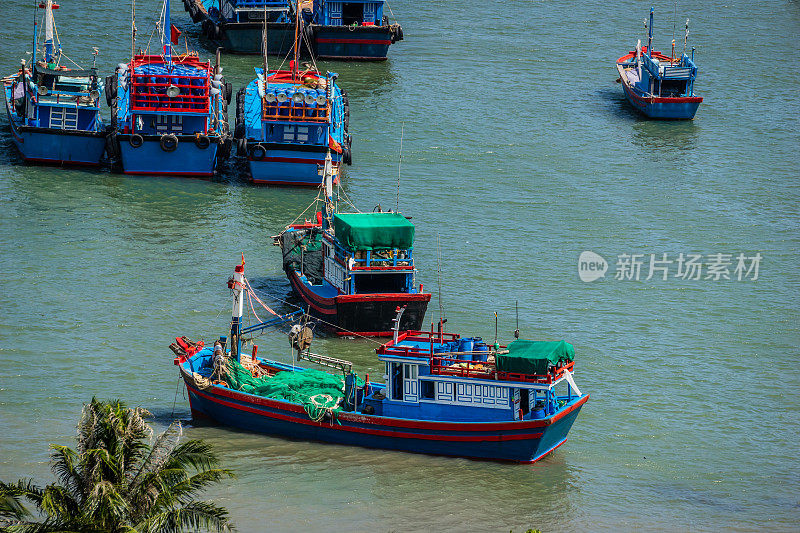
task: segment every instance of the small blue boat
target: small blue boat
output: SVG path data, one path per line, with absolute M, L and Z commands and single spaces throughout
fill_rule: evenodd
M 26 162 L 61 165 L 99 166 L 105 153 L 106 134 L 99 107 L 103 86 L 95 67 L 88 69 L 71 69 L 60 64 L 63 56 L 52 11 L 60 7 L 51 0 L 46 0 L 38 6 L 43 9 L 41 25 L 34 23 L 34 50 L 31 66 L 26 66 L 24 59 L 18 73 L 3 79 L 4 94 L 7 114 L 11 128 L 13 142 Z M 40 25 L 45 27 L 40 35 L 38 29 Z
M 416 285 L 416 270 L 413 251 L 415 228 L 412 222 L 399 212 L 344 213 L 337 210 L 338 201 L 334 200 L 330 160 L 326 160 L 323 172 L 326 185 L 322 189 L 325 201 L 315 200 L 309 211 L 317 213 L 316 219 L 288 225 L 285 230 L 273 238 L 274 244 L 281 248 L 284 270 L 294 290 L 302 299 L 309 312 L 322 320 L 338 335 L 391 336 L 397 307 L 404 308 L 401 329 L 421 329 L 431 293 L 424 293 L 422 284 Z
M 313 0 L 313 8 L 311 12 L 305 11 L 304 16 L 310 27 L 314 45 L 312 52 L 316 58 L 355 60 L 386 60 L 390 45 L 404 39 L 402 27 L 397 23 L 390 23 L 388 18 L 384 13 L 384 0 L 351 0 L 343 1 Z
M 688 19 L 686 23 L 686 31 L 684 41 L 684 51 L 680 57 L 675 57 L 675 42 L 672 43 L 672 56 L 667 56 L 660 52 L 652 50 L 653 22 L 653 10 L 651 7 L 648 31 L 648 44 L 645 48 L 638 41 L 636 49 L 619 58 L 615 64 L 627 99 L 634 107 L 648 117 L 658 119 L 693 119 L 703 98 L 694 94 L 694 84 L 697 74 L 697 68 L 694 62 L 694 47 L 689 57 L 685 51 L 688 34 Z
M 438 331 L 394 331 L 393 339 L 376 350 L 385 367 L 384 383 L 371 383 L 367 375 L 362 382 L 352 371 L 352 362 L 309 352 L 313 332 L 302 323 L 293 325 L 289 336 L 296 351 L 291 364 L 260 357 L 250 337 L 257 332 L 294 319 L 288 314 L 249 326 L 243 325 L 244 300 L 259 299 L 244 275 L 244 265 L 238 265 L 228 285 L 233 290 L 234 308 L 229 335 L 219 337 L 212 348 L 180 337 L 171 347 L 177 356 L 174 360 L 187 389 L 193 418 L 251 431 L 291 438 L 429 454 L 526 463 L 537 462 L 561 446 L 589 395 L 581 392 L 574 382 L 574 351 L 570 343 L 517 340 L 506 346 L 443 332 L 442 321 Z M 302 359 L 339 370 L 338 375 L 302 368 L 295 363 Z M 251 353 L 244 353 L 246 345 L 252 345 Z
M 301 24 L 299 31 L 303 45 L 303 53 L 322 58 L 344 60 L 385 60 L 390 45 L 404 39 L 402 27 L 396 22 L 391 23 L 384 13 L 384 0 L 350 0 L 346 1 L 310 0 L 300 1 L 299 14 L 296 0 L 183 0 L 185 8 L 195 23 L 201 23 L 204 35 L 227 51 L 236 53 L 263 54 L 262 24 L 266 20 L 267 54 L 285 56 L 291 51 L 295 36 L 295 18 L 299 15 Z
M 290 70 L 268 70 L 266 77 L 264 68 L 255 68 L 256 78 L 237 93 L 236 126 L 234 134 L 237 140 L 237 156 L 246 163 L 251 181 L 256 184 L 318 186 L 322 183 L 321 171 L 328 152 L 332 152 L 333 171 L 338 175 L 341 163 L 352 164 L 351 150 L 352 140 L 348 132 L 349 118 L 348 95 L 336 85 L 337 74 L 329 72 L 324 76 L 316 70 L 298 70 L 299 52 L 295 46 L 295 59 L 290 62 Z
M 162 32 L 159 53 L 151 54 L 146 51 L 135 54 L 130 62 L 121 64 L 107 82 L 112 113 L 112 143 L 115 158 L 124 173 L 211 177 L 229 152 L 231 145 L 227 115 L 227 107 L 232 95 L 232 86 L 224 81 L 218 51 L 214 67 L 209 61 L 202 61 L 195 52 L 174 53 L 173 46 L 179 35 L 178 29 L 171 25 L 169 14 L 169 0 L 164 0 L 164 6 L 157 28 L 169 28 Z

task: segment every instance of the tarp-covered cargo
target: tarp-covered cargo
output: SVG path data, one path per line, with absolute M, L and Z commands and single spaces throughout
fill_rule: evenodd
M 399 213 L 346 213 L 334 215 L 333 222 L 334 231 L 337 239 L 345 248 L 355 251 L 365 250 L 410 249 L 413 245 L 415 230 L 414 225 Z
M 509 344 L 507 354 L 496 354 L 496 366 L 498 371 L 526 374 L 536 374 L 543 375 L 547 374 L 549 364 L 555 365 L 559 362 L 569 362 L 574 360 L 574 349 L 572 345 L 564 341 L 534 341 L 519 339 Z

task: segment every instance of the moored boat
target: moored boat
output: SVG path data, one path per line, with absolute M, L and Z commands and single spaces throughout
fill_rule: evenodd
M 322 183 L 319 168 L 324 164 L 327 152 L 332 151 L 332 165 L 338 173 L 341 163 L 352 164 L 351 150 L 352 140 L 348 132 L 349 122 L 349 107 L 346 93 L 339 88 L 336 82 L 338 74 L 330 72 L 324 75 L 311 66 L 301 71 L 299 65 L 300 46 L 299 17 L 296 21 L 296 36 L 293 59 L 288 70 L 269 70 L 267 56 L 263 55 L 263 67 L 255 69 L 256 78 L 236 94 L 236 124 L 234 135 L 237 140 L 237 155 L 246 165 L 251 181 L 257 184 L 318 186 Z
M 109 104 L 112 109 L 112 143 L 114 155 L 124 173 L 193 176 L 209 177 L 213 175 L 218 166 L 228 155 L 231 145 L 227 115 L 227 107 L 232 95 L 232 86 L 223 79 L 219 51 L 214 66 L 208 61 L 202 61 L 195 52 L 177 53 L 172 49 L 181 33 L 170 22 L 169 0 L 165 0 L 155 32 L 160 32 L 159 51 L 151 55 L 148 50 L 136 52 L 129 63 L 121 63 L 107 82 Z
M 686 23 L 686 31 L 684 41 L 684 51 L 680 57 L 675 57 L 675 41 L 672 42 L 672 56 L 667 56 L 660 52 L 652 50 L 653 26 L 653 9 L 651 8 L 648 29 L 648 45 L 643 47 L 639 41 L 635 50 L 629 52 L 617 60 L 616 66 L 626 98 L 635 108 L 650 118 L 663 119 L 693 119 L 703 98 L 694 94 L 694 84 L 697 74 L 697 68 L 694 62 L 694 47 L 689 57 L 686 52 L 686 40 L 688 36 L 688 19 Z
M 304 13 L 311 30 L 313 46 L 312 53 L 318 58 L 348 60 L 386 60 L 389 46 L 404 39 L 402 28 L 398 22 L 391 23 L 384 13 L 385 2 L 381 0 L 349 0 L 341 1 L 313 0 L 311 10 Z
M 60 7 L 51 0 L 46 0 L 39 5 L 42 10 L 42 24 L 34 24 L 34 50 L 31 64 L 27 67 L 24 60 L 18 73 L 3 79 L 5 101 L 13 142 L 26 162 L 62 165 L 100 166 L 105 152 L 106 133 L 99 108 L 103 85 L 94 66 L 88 69 L 67 67 L 60 64 L 64 56 L 53 16 L 53 10 Z M 43 26 L 43 32 L 39 35 L 38 26 Z
M 297 0 L 183 0 L 185 8 L 195 23 L 200 23 L 206 37 L 233 53 L 260 54 L 264 49 L 261 37 L 262 23 L 267 22 L 267 54 L 282 56 L 287 55 L 293 46 L 295 17 L 300 14 L 302 39 L 304 43 L 303 52 L 320 58 L 344 60 L 386 60 L 390 45 L 404 38 L 402 27 L 396 22 L 390 22 L 384 11 L 385 2 L 381 0 L 348 0 L 344 1 L 306 0 Z
M 267 37 L 267 52 L 271 55 L 285 56 L 291 51 L 294 43 L 295 25 L 294 4 L 288 0 L 183 0 L 184 6 L 194 22 L 202 25 L 202 32 L 211 41 L 224 48 L 226 52 L 246 54 L 260 54 L 262 50 L 262 30 L 265 20 L 268 26 Z
M 405 307 L 400 327 L 404 329 L 420 329 L 431 297 L 431 293 L 425 293 L 421 284 L 417 287 L 413 250 L 415 231 L 414 224 L 399 212 L 343 212 L 337 209 L 338 201 L 333 198 L 331 163 L 329 157 L 322 171 L 327 185 L 320 189 L 324 198 L 313 201 L 311 212 L 317 212 L 316 219 L 289 224 L 283 232 L 272 238 L 282 253 L 283 268 L 295 292 L 300 296 L 311 313 L 325 321 L 339 335 L 385 336 L 391 334 L 397 307 Z
M 566 342 L 515 341 L 506 346 L 485 344 L 476 339 L 438 331 L 395 331 L 392 340 L 377 349 L 379 359 L 385 363 L 385 383 L 371 383 L 367 375 L 362 382 L 352 371 L 352 362 L 310 353 L 311 331 L 301 323 L 292 327 L 290 338 L 299 360 L 303 359 L 340 370 L 337 375 L 299 367 L 294 355 L 291 364 L 261 357 L 254 344 L 250 353 L 245 353 L 249 333 L 291 320 L 285 315 L 244 328 L 242 317 L 245 299 L 257 298 L 245 276 L 243 264 L 238 266 L 228 285 L 233 293 L 234 304 L 230 332 L 208 348 L 179 336 L 172 347 L 176 354 L 175 361 L 187 389 L 192 416 L 235 428 L 298 439 L 431 454 L 528 463 L 538 461 L 561 446 L 589 395 L 581 393 L 574 381 L 574 349 Z

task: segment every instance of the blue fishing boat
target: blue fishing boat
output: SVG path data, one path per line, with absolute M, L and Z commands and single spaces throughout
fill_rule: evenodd
M 288 0 L 183 0 L 184 6 L 194 22 L 201 24 L 203 34 L 212 42 L 224 48 L 226 52 L 257 54 L 262 53 L 262 35 L 263 23 L 267 23 L 267 53 L 283 57 L 291 52 L 295 38 L 295 13 L 294 4 Z
M 635 50 L 629 52 L 617 60 L 616 65 L 619 76 L 626 98 L 634 107 L 648 117 L 658 119 L 693 119 L 703 98 L 694 94 L 694 84 L 697 74 L 697 68 L 694 62 L 694 47 L 689 57 L 686 52 L 686 41 L 688 37 L 688 21 L 687 19 L 684 41 L 684 51 L 680 57 L 675 58 L 675 41 L 672 42 L 672 56 L 667 56 L 660 52 L 652 50 L 653 26 L 654 11 L 651 7 L 648 29 L 648 45 L 644 47 L 638 42 Z
M 62 165 L 99 166 L 105 152 L 106 133 L 99 109 L 103 85 L 94 66 L 88 69 L 66 67 L 60 63 L 64 57 L 52 11 L 60 7 L 51 0 L 44 0 L 38 7 L 42 9 L 41 24 L 34 22 L 34 49 L 31 64 L 26 66 L 24 59 L 18 73 L 4 78 L 3 83 L 7 115 L 11 128 L 13 142 L 26 162 Z M 44 26 L 44 31 L 39 35 L 39 26 Z
M 193 418 L 251 431 L 291 438 L 430 454 L 527 463 L 537 462 L 561 446 L 589 395 L 581 393 L 574 380 L 574 348 L 564 341 L 538 342 L 518 339 L 505 346 L 443 332 L 442 321 L 437 331 L 394 331 L 392 340 L 376 350 L 385 367 L 384 383 L 371 383 L 368 374 L 362 381 L 352 371 L 352 362 L 309 352 L 313 333 L 306 323 L 296 323 L 288 334 L 295 352 L 290 363 L 260 357 L 251 335 L 292 320 L 297 316 L 275 314 L 270 320 L 247 326 L 243 323 L 244 302 L 259 298 L 244 276 L 244 264 L 238 266 L 228 284 L 233 293 L 233 314 L 229 333 L 207 347 L 179 336 L 171 347 L 176 354 L 175 362 L 186 386 Z M 339 370 L 338 375 L 298 366 L 301 359 Z
M 324 321 L 338 335 L 386 336 L 391 334 L 397 306 L 405 308 L 400 327 L 404 329 L 420 329 L 431 297 L 431 293 L 424 293 L 422 284 L 417 287 L 413 249 L 415 228 L 412 222 L 398 212 L 341 212 L 333 195 L 333 175 L 329 155 L 323 169 L 325 186 L 320 188 L 321 194 L 304 212 L 316 212 L 316 219 L 289 224 L 283 232 L 273 238 L 274 246 L 280 246 L 284 270 L 294 290 L 312 314 Z
M 322 182 L 320 170 L 325 162 L 326 154 L 331 151 L 334 172 L 338 175 L 341 163 L 352 164 L 351 150 L 352 140 L 348 132 L 349 120 L 349 105 L 347 95 L 336 83 L 337 74 L 330 72 L 324 75 L 310 65 L 301 72 L 299 65 L 300 44 L 298 39 L 294 47 L 294 58 L 290 62 L 290 70 L 268 70 L 267 55 L 263 55 L 263 68 L 255 68 L 256 77 L 236 95 L 236 124 L 234 136 L 237 140 L 237 155 L 242 163 L 246 164 L 251 181 L 257 184 L 319 186 Z
M 164 0 L 160 18 L 154 31 L 158 33 L 159 52 L 152 54 L 147 50 L 134 54 L 129 64 L 121 63 L 107 82 L 109 103 L 112 110 L 112 144 L 115 158 L 124 173 L 193 176 L 212 176 L 218 166 L 228 155 L 231 145 L 227 115 L 227 107 L 232 95 L 232 86 L 223 79 L 219 51 L 214 66 L 208 61 L 202 61 L 195 52 L 176 53 L 172 46 L 178 42 L 180 33 L 170 22 L 169 0 Z
M 287 0 L 184 0 L 184 5 L 195 23 L 201 23 L 205 35 L 228 51 L 238 53 L 261 54 L 264 49 L 261 37 L 261 24 L 267 21 L 267 54 L 283 56 L 287 55 L 293 45 L 295 30 L 293 21 L 298 14 L 301 19 L 300 32 L 303 44 L 303 52 L 321 58 L 345 60 L 385 60 L 390 45 L 404 38 L 402 27 L 396 22 L 391 22 L 384 12 L 385 2 L 381 0 L 349 0 L 341 1 L 319 0 L 298 0 Z
M 314 45 L 312 52 L 318 58 L 349 60 L 386 60 L 390 45 L 404 39 L 402 28 L 398 22 L 391 23 L 384 13 L 385 2 L 381 0 L 349 0 L 343 1 L 313 0 L 312 11 L 304 11 L 305 20 L 309 23 L 311 39 Z

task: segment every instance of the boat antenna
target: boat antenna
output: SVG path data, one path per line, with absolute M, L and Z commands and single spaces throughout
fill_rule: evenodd
M 264 20 L 262 34 L 262 43 L 264 84 L 265 92 L 266 92 L 268 80 L 268 47 L 267 30 L 268 26 L 267 21 L 267 5 L 265 2 L 264 7 Z
M 515 301 L 516 321 L 516 328 L 514 332 L 514 336 L 517 340 L 518 339 L 520 334 L 519 325 L 518 301 L 518 300 Z
M 495 345 L 498 341 L 498 314 L 495 310 L 494 314 L 495 322 Z
M 440 321 L 444 320 L 444 315 L 442 299 L 441 267 L 440 239 L 440 235 L 437 231 L 437 272 L 438 290 L 438 294 Z
M 683 54 L 685 55 L 687 43 L 689 32 L 689 20 L 688 18 L 686 19 L 685 28 L 684 43 L 683 50 Z
M 135 21 L 135 0 L 131 0 L 132 12 L 132 31 L 131 38 L 132 36 L 131 47 L 131 59 L 135 54 L 136 33 L 137 31 Z
M 397 193 L 396 194 L 396 207 L 395 211 L 399 213 L 399 206 L 400 184 L 401 172 L 402 154 L 403 148 L 404 126 L 404 120 L 401 126 L 401 137 L 399 158 L 398 165 Z

